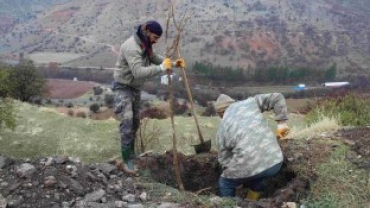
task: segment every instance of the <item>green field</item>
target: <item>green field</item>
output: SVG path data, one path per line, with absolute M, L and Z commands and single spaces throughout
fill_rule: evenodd
M 52 108 L 32 106 L 28 104 L 17 102 L 17 126 L 15 131 L 4 129 L 0 134 L 0 152 L 11 156 L 25 158 L 35 158 L 43 156 L 66 155 L 80 158 L 84 162 L 102 162 L 119 156 L 119 152 L 120 144 L 118 130 L 118 121 L 112 119 L 101 121 L 79 118 L 74 118 L 58 113 Z M 161 152 L 172 149 L 172 128 L 170 119 L 159 120 L 155 119 L 149 119 L 143 134 L 148 135 L 155 134 L 156 136 L 146 148 L 159 152 Z M 175 130 L 178 143 L 178 150 L 186 154 L 194 154 L 194 149 L 191 144 L 199 144 L 199 138 L 193 117 L 175 116 Z M 220 117 L 204 117 L 198 116 L 199 123 L 203 137 L 207 140 L 212 139 L 212 148 L 216 150 L 216 144 L 215 137 L 218 125 L 220 121 Z M 302 126 L 302 116 L 291 114 L 289 123 Z M 271 123 L 272 128 L 276 125 L 270 114 L 265 114 Z

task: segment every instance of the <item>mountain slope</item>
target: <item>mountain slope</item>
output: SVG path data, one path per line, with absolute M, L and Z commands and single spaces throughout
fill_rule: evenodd
M 39 52 L 48 61 L 56 61 L 66 66 L 83 67 L 113 67 L 115 63 L 118 49 L 120 44 L 133 33 L 135 26 L 150 19 L 158 19 L 164 27 L 166 13 L 172 1 L 175 6 L 176 17 L 180 17 L 186 12 L 191 17 L 186 26 L 181 46 L 181 53 L 189 62 L 206 61 L 225 66 L 240 67 L 247 70 L 273 65 L 304 66 L 324 68 L 336 63 L 341 73 L 366 73 L 370 65 L 370 2 L 341 0 L 281 0 L 277 1 L 261 0 L 250 1 L 244 0 L 237 1 L 223 0 L 184 0 L 180 1 L 158 0 L 123 1 L 115 0 L 73 0 L 64 4 L 51 8 L 25 24 L 17 26 L 0 41 L 0 46 L 3 46 L 3 54 L 16 56 L 21 52 L 28 54 Z M 48 57 L 62 52 L 73 54 L 70 59 L 52 60 Z M 164 37 L 155 47 L 160 53 L 164 53 Z M 171 43 L 170 38 L 167 43 Z

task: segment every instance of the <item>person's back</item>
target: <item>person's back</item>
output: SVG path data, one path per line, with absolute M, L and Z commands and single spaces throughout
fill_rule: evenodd
M 225 149 L 226 151 L 232 149 L 232 154 L 221 155 L 219 158 L 221 164 L 227 164 L 227 168 L 223 171 L 223 176 L 229 178 L 242 178 L 255 175 L 269 168 L 278 163 L 282 162 L 283 158 L 280 147 L 271 129 L 261 113 L 260 109 L 256 102 L 254 96 L 245 100 L 231 104 L 226 110 L 217 133 L 218 145 Z M 223 150 L 219 149 L 220 153 L 222 154 Z M 229 138 L 226 140 L 223 138 Z
M 218 159 L 221 166 L 222 166 L 223 172 L 219 180 L 219 192 L 220 196 L 235 196 L 235 189 L 240 185 L 248 185 L 249 189 L 248 194 L 248 199 L 258 199 L 260 194 L 264 187 L 263 180 L 274 175 L 280 170 L 283 159 L 283 155 L 281 149 L 277 140 L 267 121 L 262 114 L 265 111 L 273 110 L 275 114 L 275 119 L 278 124 L 277 137 L 284 137 L 290 131 L 285 122 L 287 119 L 287 109 L 285 99 L 281 93 L 273 93 L 271 94 L 261 94 L 251 97 L 246 100 L 237 102 L 227 95 L 221 94 L 218 98 L 215 104 L 216 111 L 222 119 L 217 134 L 218 150 L 219 148 Z

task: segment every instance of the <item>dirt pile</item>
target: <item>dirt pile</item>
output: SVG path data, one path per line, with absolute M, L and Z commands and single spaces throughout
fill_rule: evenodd
M 130 207 L 134 208 L 147 207 L 157 207 L 161 208 L 170 207 L 180 207 L 180 204 L 150 202 L 150 198 L 145 191 L 142 183 L 138 182 L 138 178 L 134 178 L 124 175 L 115 165 L 108 163 L 85 165 L 81 164 L 78 160 L 72 158 L 62 157 L 56 157 L 42 158 L 36 161 L 26 161 L 0 156 L 0 207 L 3 208 L 67 208 L 71 207 L 82 208 L 91 208 Z

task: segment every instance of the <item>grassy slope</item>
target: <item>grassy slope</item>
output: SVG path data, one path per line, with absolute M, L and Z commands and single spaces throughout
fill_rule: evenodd
M 119 151 L 120 143 L 118 139 L 118 122 L 114 120 L 98 121 L 88 119 L 76 118 L 71 118 L 57 113 L 54 109 L 32 106 L 22 103 L 18 103 L 17 127 L 15 131 L 5 130 L 0 133 L 0 152 L 13 156 L 25 158 L 27 157 L 32 158 L 43 156 L 58 155 L 64 155 L 79 157 L 85 162 L 95 162 L 106 161 L 111 158 L 115 157 L 119 157 Z M 179 147 L 179 150 L 186 153 L 191 153 L 195 150 L 189 145 L 193 137 L 193 143 L 197 143 L 197 136 L 193 118 L 191 117 L 175 117 L 175 125 Z M 153 120 L 149 121 L 147 131 L 152 131 L 150 126 L 154 125 L 161 133 L 158 134 L 158 139 L 151 145 L 151 149 L 158 151 L 162 151 L 172 149 L 171 132 L 171 124 L 169 119 L 164 120 Z M 199 121 L 203 137 L 207 139 L 213 138 L 219 121 L 218 117 L 208 118 L 199 117 Z
M 365 208 L 370 207 L 370 175 L 369 170 L 359 168 L 355 165 L 347 160 L 346 158 L 350 151 L 348 146 L 336 142 L 337 147 L 328 161 L 317 168 L 318 177 L 316 182 L 312 185 L 310 194 L 306 203 L 309 208 L 333 208 L 342 207 Z

